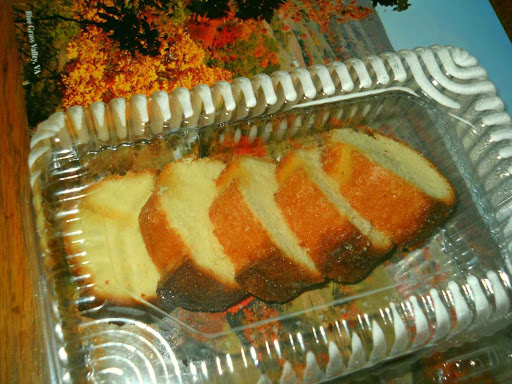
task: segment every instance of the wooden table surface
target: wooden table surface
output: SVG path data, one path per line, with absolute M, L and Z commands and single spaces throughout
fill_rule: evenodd
M 41 348 L 35 317 L 35 301 L 31 285 L 28 261 L 24 243 L 21 212 L 21 198 L 27 175 L 27 161 L 29 137 L 15 36 L 9 1 L 1 0 L 0 5 L 0 24 L 7 33 L 0 33 L 0 62 L 1 70 L 0 77 L 0 193 L 0 383 L 34 383 L 41 382 L 42 373 Z M 490 0 L 509 35 L 512 36 L 511 16 L 512 12 L 512 0 Z
M 27 162 L 29 137 L 16 43 L 10 6 L 8 1 L 2 0 L 0 4 L 0 24 L 6 33 L 0 33 L 0 138 L 0 212 L 0 383 L 39 383 L 42 371 L 41 350 L 35 317 L 34 298 L 30 277 L 30 272 L 24 242 L 21 211 L 21 192 L 25 184 L 27 175 Z

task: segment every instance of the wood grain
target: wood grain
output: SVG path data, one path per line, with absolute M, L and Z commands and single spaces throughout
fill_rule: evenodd
M 0 24 L 5 32 L 0 34 L 0 138 L 0 302 L 0 383 L 34 383 L 41 382 L 42 372 L 41 351 L 35 318 L 33 292 L 31 284 L 29 267 L 22 230 L 21 203 L 22 189 L 27 178 L 28 130 L 13 23 L 9 1 L 0 1 Z

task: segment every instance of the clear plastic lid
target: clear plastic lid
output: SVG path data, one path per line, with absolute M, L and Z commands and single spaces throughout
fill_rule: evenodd
M 446 348 L 491 333 L 510 322 L 510 159 L 512 155 L 510 120 L 491 83 L 485 79 L 485 72 L 467 52 L 455 48 L 433 47 L 312 68 L 225 83 L 166 93 L 160 92 L 147 99 L 141 96 L 72 108 L 41 123 L 30 147 L 31 191 L 27 191 L 26 227 L 40 303 L 40 321 L 45 337 L 50 366 L 49 374 L 54 382 L 138 382 L 159 383 L 226 382 L 316 382 L 397 364 L 397 357 Z M 137 256 L 136 224 L 131 223 L 136 192 L 121 183 L 112 187 L 110 206 L 124 219 L 111 222 L 105 207 L 90 208 L 94 187 L 106 178 L 135 172 L 156 175 L 167 164 L 188 156 L 228 159 L 237 154 L 265 155 L 278 161 L 294 147 L 322 143 L 324 132 L 343 127 L 367 127 L 403 141 L 432 161 L 456 189 L 457 201 L 452 214 L 421 247 L 411 252 L 393 250 L 365 279 L 353 285 L 330 281 L 307 290 L 287 303 L 276 304 L 250 296 L 220 312 L 193 311 L 171 305 L 153 291 L 160 275 Z

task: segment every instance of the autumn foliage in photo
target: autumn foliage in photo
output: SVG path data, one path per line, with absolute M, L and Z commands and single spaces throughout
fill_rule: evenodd
M 220 80 L 229 80 L 239 76 L 251 76 L 260 72 L 269 73 L 295 65 L 311 65 L 315 60 L 306 44 L 301 43 L 301 36 L 306 36 L 314 44 L 320 43 L 314 31 L 310 31 L 312 25 L 318 25 L 321 31 L 326 31 L 331 23 L 341 23 L 368 18 L 373 10 L 359 5 L 353 0 L 136 0 L 31 0 L 29 4 L 14 5 L 16 23 L 19 28 L 19 42 L 25 67 L 27 102 L 33 97 L 38 105 L 38 110 L 32 110 L 28 102 L 30 125 L 36 124 L 56 109 L 64 109 L 74 105 L 87 105 L 95 101 L 108 101 L 114 98 L 142 94 L 149 95 L 158 90 L 171 91 L 178 87 L 190 88 L 199 83 L 212 84 Z M 30 61 L 30 45 L 23 27 L 28 7 L 32 13 L 32 21 L 38 33 L 42 74 L 34 74 Z

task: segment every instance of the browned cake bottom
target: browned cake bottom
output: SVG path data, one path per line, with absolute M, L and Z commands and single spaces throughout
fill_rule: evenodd
M 281 250 L 275 245 L 262 225 L 247 206 L 237 180 L 233 180 L 221 193 L 215 200 L 210 209 L 210 218 L 215 228 L 214 232 L 235 267 L 236 280 L 244 289 L 265 300 L 282 302 L 288 300 L 313 284 L 322 281 L 319 277 L 315 276 L 285 256 Z
M 221 284 L 207 272 L 203 270 L 192 261 L 187 259 L 175 270 L 171 273 L 165 273 L 158 283 L 157 290 L 158 295 L 165 301 L 169 301 L 175 305 L 193 311 L 201 311 L 216 312 L 224 310 L 248 296 L 247 292 L 237 289 L 233 289 Z
M 354 281 L 353 269 L 348 261 L 357 257 L 362 258 L 373 258 L 377 256 L 370 253 L 370 245 L 368 239 L 344 217 L 339 213 L 335 207 L 310 179 L 305 171 L 301 169 L 296 169 L 284 180 L 280 180 L 280 188 L 276 196 L 276 201 L 286 219 L 288 224 L 299 240 L 302 246 L 309 249 L 309 254 L 322 274 L 330 278 L 345 282 L 350 282 Z M 280 168 L 278 168 L 278 181 L 280 178 Z M 287 165 L 281 162 L 280 167 Z
M 164 211 L 160 209 L 159 194 L 153 194 L 141 211 L 139 218 L 140 228 L 149 254 L 161 272 L 162 276 L 158 283 L 157 291 L 160 296 L 174 305 L 192 310 L 203 311 L 221 311 L 247 296 L 246 292 L 236 287 L 232 288 L 219 282 L 211 273 L 197 265 L 190 256 L 188 249 L 176 231 L 169 227 Z
M 324 151 L 324 171 L 337 180 L 342 195 L 360 215 L 371 223 L 375 228 L 389 236 L 395 245 L 401 248 L 413 248 L 432 233 L 449 213 L 450 207 L 431 198 L 417 187 L 384 167 L 371 161 L 355 148 L 347 144 L 338 143 L 328 146 Z

